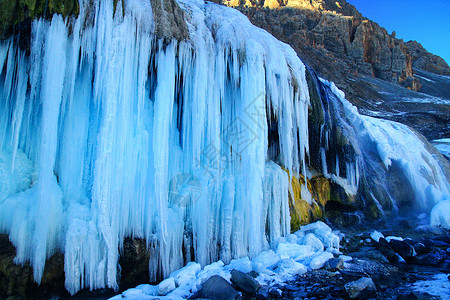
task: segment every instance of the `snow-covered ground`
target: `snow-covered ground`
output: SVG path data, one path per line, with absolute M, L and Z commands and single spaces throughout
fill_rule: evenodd
M 245 257 L 233 260 L 227 265 L 220 261 L 201 267 L 200 263 L 190 262 L 184 267 L 170 274 L 170 276 L 158 285 L 142 284 L 110 299 L 184 299 L 196 293 L 207 279 L 214 275 L 218 275 L 230 282 L 231 271 L 235 269 L 245 273 L 255 271 L 260 275 L 255 279 L 264 285 L 282 284 L 294 279 L 296 275 L 303 274 L 308 271 L 322 268 L 327 261 L 337 255 L 341 255 L 339 249 L 340 233 L 333 230 L 322 221 L 302 226 L 300 230 L 283 238 L 279 238 L 272 246 L 270 250 L 264 251 L 252 259 Z M 343 255 L 344 261 L 348 259 Z
M 433 140 L 432 143 L 438 151 L 442 153 L 445 157 L 450 158 L 450 138 L 445 138 L 441 139 Z
M 438 274 L 429 280 L 415 282 L 412 287 L 415 291 L 423 293 L 427 293 L 433 296 L 439 297 L 440 299 L 445 300 L 450 299 L 450 282 L 447 274 Z

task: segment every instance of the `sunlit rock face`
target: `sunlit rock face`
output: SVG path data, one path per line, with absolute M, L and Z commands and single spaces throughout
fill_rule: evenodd
M 346 98 L 364 114 L 388 119 L 411 126 L 431 140 L 448 137 L 450 133 L 448 125 L 450 121 L 447 105 L 442 105 L 442 100 L 449 102 L 448 87 L 449 77 L 437 75 L 448 75 L 450 69 L 443 59 L 428 52 L 417 42 L 406 42 L 397 38 L 395 32 L 389 33 L 376 23 L 363 17 L 354 6 L 345 1 L 320 0 L 308 1 L 218 1 L 216 1 L 236 8 L 246 15 L 253 24 L 268 31 L 277 38 L 293 47 L 302 61 L 311 67 L 322 77 L 333 82 L 346 93 Z
M 81 289 L 118 288 L 119 256 L 127 237 L 136 238 L 146 246 L 142 260 L 149 258 L 149 281 L 160 280 L 192 260 L 204 265 L 220 259 L 227 262 L 236 257 L 256 256 L 278 238 L 290 232 L 290 204 L 301 197 L 320 218 L 319 209 L 328 201 L 326 187 L 313 187 L 316 176 L 339 187 L 347 199 L 360 206 L 376 204 L 380 215 L 386 209 L 394 212 L 399 203 L 390 193 L 388 172 L 395 164 L 397 173 L 406 178 L 408 190 L 414 197 L 408 201 L 426 212 L 448 195 L 448 165 L 441 165 L 425 140 L 405 126 L 360 115 L 334 84 L 319 78 L 302 63 L 293 49 L 250 23 L 247 18 L 234 9 L 203 1 L 157 1 L 130 0 L 122 2 L 106 1 L 80 1 L 79 12 L 65 18 L 57 14 L 32 21 L 28 46 L 22 48 L 18 34 L 0 42 L 0 144 L 0 232 L 7 233 L 17 252 L 15 263 L 31 263 L 35 282 L 42 282 L 47 259 L 56 253 L 64 253 L 65 287 L 72 295 Z M 298 178 L 293 192 L 292 178 Z

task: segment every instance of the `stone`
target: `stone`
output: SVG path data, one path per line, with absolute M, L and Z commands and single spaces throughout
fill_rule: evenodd
M 262 300 L 269 299 L 270 295 L 269 294 L 269 286 L 265 285 L 266 286 L 262 286 L 258 291 L 256 297 L 257 300 Z
M 394 251 L 400 255 L 403 259 L 407 260 L 413 257 L 416 253 L 413 246 L 404 241 L 401 241 L 393 239 L 389 242 L 389 244 Z
M 360 298 L 366 298 L 372 295 L 376 292 L 376 287 L 373 281 L 370 277 L 363 277 L 358 280 L 345 284 L 345 289 L 348 295 L 351 299 Z
M 240 299 L 239 293 L 232 287 L 230 283 L 218 275 L 214 275 L 204 282 L 198 294 L 198 297 L 213 300 L 229 300 Z
M 429 249 L 422 243 L 416 243 L 415 245 L 414 243 L 414 248 L 417 254 L 420 255 L 427 253 L 428 253 Z
M 326 270 L 333 272 L 335 272 L 343 268 L 344 268 L 344 260 L 341 258 L 332 258 L 327 261 L 324 266 Z
M 247 273 L 249 275 L 254 278 L 257 278 L 259 276 L 258 272 L 257 272 L 253 270 L 251 272 Z
M 397 260 L 395 251 L 391 248 L 389 244 L 384 238 L 380 238 L 379 241 L 379 243 L 376 243 L 376 248 L 391 262 L 396 262 L 396 260 Z
M 349 253 L 349 256 L 356 258 L 363 259 L 372 259 L 380 261 L 385 263 L 389 263 L 389 260 L 378 250 L 372 250 L 368 251 L 361 251 Z
M 414 300 L 419 299 L 417 295 L 416 295 L 412 292 L 406 295 L 401 295 L 397 296 L 397 300 Z
M 261 287 L 258 281 L 257 281 L 251 276 L 240 271 L 236 270 L 232 270 L 231 273 L 231 282 L 235 285 L 237 289 L 245 293 L 252 295 L 256 295 L 256 294 L 260 288 Z
M 407 219 L 402 219 L 401 221 L 400 219 L 399 225 L 401 228 L 406 229 L 412 229 L 412 227 L 408 221 Z
M 36 284 L 33 277 L 33 270 L 28 262 L 22 265 L 13 263 L 16 255 L 16 250 L 6 234 L 0 234 L 0 299 L 5 299 L 10 297 L 22 299 L 29 299 L 33 298 L 48 299 L 60 296 L 70 296 L 64 287 L 64 257 L 62 253 L 56 253 L 49 258 L 46 263 L 42 280 L 40 285 Z
M 446 274 L 450 273 L 450 261 L 446 261 L 443 263 L 442 264 L 439 269 L 442 273 L 448 273 Z
M 444 260 L 445 254 L 442 253 L 438 251 L 434 251 L 436 252 L 431 252 L 426 254 L 420 255 L 415 256 L 411 261 L 412 263 L 425 266 L 436 266 L 438 265 Z
M 148 266 L 151 253 L 147 246 L 145 239 L 140 239 L 128 237 L 124 239 L 123 247 L 120 253 L 119 264 L 121 267 L 120 286 L 125 289 L 129 288 L 134 287 L 143 282 L 150 282 Z
M 421 44 L 415 41 L 410 41 L 405 44 L 410 52 L 412 59 L 412 65 L 416 68 L 426 71 L 434 73 L 440 75 L 450 75 L 450 68 L 446 62 L 441 58 L 425 50 Z

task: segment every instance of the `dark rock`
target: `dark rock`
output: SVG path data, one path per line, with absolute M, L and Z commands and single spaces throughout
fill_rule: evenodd
M 121 267 L 121 271 L 120 286 L 125 289 L 137 286 L 139 284 L 146 282 L 150 282 L 148 267 L 150 257 L 151 253 L 147 247 L 145 239 L 133 239 L 128 237 L 124 239 L 123 247 L 121 253 L 119 260 L 119 264 Z
M 389 260 L 378 250 L 369 250 L 371 251 L 367 251 L 363 252 L 361 251 L 349 253 L 349 256 L 356 258 L 363 259 L 370 259 L 377 260 L 382 262 L 389 263 Z
M 378 250 L 391 262 L 396 262 L 397 260 L 396 254 L 395 251 L 391 248 L 389 244 L 384 238 L 380 238 L 379 242 L 375 244 Z
M 392 261 L 390 262 L 395 263 L 404 263 L 406 262 L 404 258 L 402 257 L 397 253 L 395 253 L 395 255 Z
M 269 299 L 270 296 L 269 291 L 269 286 L 262 286 L 258 291 L 256 297 L 257 300 L 262 300 Z
M 275 287 L 271 287 L 269 290 L 269 296 L 276 297 L 280 297 L 282 296 L 282 292 L 279 288 Z
M 236 270 L 232 270 L 231 273 L 231 282 L 235 285 L 237 289 L 241 291 L 251 295 L 255 295 L 259 289 L 260 285 L 258 281 L 257 281 L 251 276 L 240 271 Z
M 425 266 L 436 266 L 440 264 L 444 259 L 445 258 L 445 254 L 444 253 L 439 251 L 434 252 L 416 256 L 411 259 L 412 263 Z
M 443 235 L 433 238 L 434 241 L 440 241 L 445 243 L 449 245 L 450 247 L 450 236 L 446 235 Z
M 414 248 L 417 254 L 420 255 L 428 253 L 431 249 L 430 249 L 427 247 L 422 243 L 416 243 L 415 245 L 414 243 Z
M 412 227 L 409 223 L 407 219 L 403 219 L 399 222 L 399 226 L 404 229 L 412 229 Z
M 429 252 L 433 251 L 434 247 L 434 242 L 430 239 L 428 239 L 424 238 L 426 239 L 421 239 L 420 243 L 422 243 L 425 247 L 425 253 L 429 253 Z
M 450 261 L 446 261 L 440 266 L 439 270 L 444 273 L 450 273 Z
M 348 295 L 351 299 L 360 298 L 367 298 L 375 294 L 376 290 L 375 284 L 374 284 L 373 280 L 369 277 L 363 277 L 358 280 L 345 284 L 345 291 L 346 289 Z
M 414 247 L 404 241 L 395 240 L 391 240 L 389 243 L 392 249 L 397 253 L 404 259 L 407 260 L 413 257 L 415 253 Z
M 223 300 L 236 299 L 240 299 L 239 293 L 224 279 L 218 275 L 214 275 L 207 280 L 202 286 L 198 294 L 198 297 L 213 300 Z
M 333 272 L 335 272 L 343 268 L 344 268 L 344 262 L 342 258 L 332 258 L 327 261 L 324 266 L 326 270 Z
M 446 243 L 446 242 L 439 239 L 433 239 L 432 241 L 434 245 L 434 247 L 442 248 L 446 248 L 448 247 L 448 243 Z
M 397 298 L 397 300 L 417 300 L 419 299 L 418 296 L 411 292 L 412 293 L 410 293 L 406 295 L 399 295 Z
M 257 278 L 259 276 L 258 272 L 257 272 L 253 270 L 251 272 L 247 273 L 249 275 L 254 278 Z
M 34 282 L 33 270 L 29 263 L 19 265 L 14 263 L 14 259 L 16 255 L 16 250 L 9 240 L 7 235 L 0 234 L 0 299 L 5 299 L 9 297 L 17 297 L 26 299 L 35 298 L 51 298 L 57 296 L 68 296 L 68 292 L 64 289 L 64 257 L 61 253 L 57 253 L 51 256 L 46 262 L 43 276 L 40 286 Z

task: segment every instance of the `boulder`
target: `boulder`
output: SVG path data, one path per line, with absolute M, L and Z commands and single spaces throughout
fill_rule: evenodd
M 324 266 L 326 270 L 333 272 L 335 272 L 339 270 L 344 268 L 344 262 L 342 258 L 332 258 L 327 261 Z
M 411 262 L 418 265 L 431 266 L 436 266 L 438 265 L 444 260 L 445 256 L 445 252 L 443 251 L 434 251 L 426 254 L 414 256 L 411 260 Z
M 414 248 L 417 254 L 419 255 L 426 254 L 429 250 L 424 244 L 419 242 L 419 243 L 414 244 Z
M 385 263 L 389 263 L 389 260 L 378 250 L 371 250 L 367 251 L 361 251 L 349 253 L 349 256 L 356 258 L 363 259 L 371 259 L 380 261 Z
M 376 248 L 391 262 L 396 262 L 396 255 L 395 251 L 391 248 L 389 244 L 384 238 L 380 238 L 378 243 L 376 243 Z
M 416 253 L 414 247 L 407 243 L 408 242 L 392 239 L 389 243 L 389 244 L 394 251 L 400 255 L 403 259 L 407 260 L 413 257 Z
M 237 289 L 243 292 L 251 295 L 255 295 L 261 287 L 258 281 L 257 281 L 251 276 L 240 271 L 236 270 L 232 270 L 231 273 L 231 282 L 235 285 Z
M 240 299 L 239 293 L 232 287 L 230 283 L 218 275 L 214 275 L 204 282 L 198 294 L 198 298 L 203 298 L 213 300 L 229 300 Z
M 346 289 L 348 295 L 351 299 L 362 298 L 367 298 L 372 295 L 376 292 L 376 287 L 373 281 L 370 277 L 363 277 L 358 280 L 345 284 L 345 291 Z

